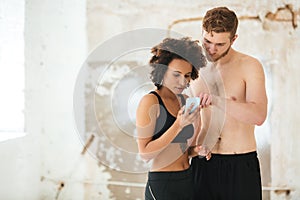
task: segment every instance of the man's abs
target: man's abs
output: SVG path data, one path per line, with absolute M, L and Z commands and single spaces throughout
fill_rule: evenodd
M 232 129 L 233 130 L 223 130 L 219 136 L 216 141 L 216 143 L 212 149 L 213 154 L 214 153 L 223 154 L 235 154 L 246 153 L 254 151 L 256 151 L 256 143 L 255 139 L 254 130 L 250 129 L 251 130 L 247 129 L 236 130 Z

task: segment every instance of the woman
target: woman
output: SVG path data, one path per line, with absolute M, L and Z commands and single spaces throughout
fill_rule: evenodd
M 140 156 L 147 161 L 152 161 L 150 172 L 148 172 L 148 180 L 145 192 L 145 199 L 166 200 L 170 199 L 175 200 L 193 199 L 192 176 L 189 161 L 188 148 L 191 144 L 194 137 L 195 128 L 199 127 L 200 117 L 200 106 L 191 114 L 192 105 L 184 113 L 184 107 L 187 96 L 181 93 L 189 86 L 189 82 L 197 78 L 199 69 L 207 64 L 199 43 L 188 38 L 177 39 L 167 38 L 151 50 L 153 55 L 150 60 L 151 72 L 151 79 L 157 89 L 144 96 L 141 100 L 136 112 L 136 122 L 138 137 L 138 144 Z M 200 150 L 200 147 L 196 147 L 194 151 Z M 198 126 L 194 128 L 193 124 Z

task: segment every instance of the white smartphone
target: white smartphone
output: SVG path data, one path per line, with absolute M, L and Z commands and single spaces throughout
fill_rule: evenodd
M 187 112 L 187 111 L 191 105 L 192 104 L 194 104 L 192 110 L 191 108 L 190 113 L 194 112 L 196 109 L 200 104 L 200 98 L 198 97 L 190 97 L 186 99 L 185 112 Z

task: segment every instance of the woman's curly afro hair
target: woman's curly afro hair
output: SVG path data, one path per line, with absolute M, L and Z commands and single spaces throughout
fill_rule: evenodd
M 168 38 L 164 39 L 161 43 L 155 46 L 150 50 L 153 55 L 150 60 L 149 63 L 152 68 L 151 75 L 150 77 L 155 86 L 159 89 L 161 88 L 162 81 L 166 71 L 167 71 L 169 63 L 174 59 L 181 59 L 185 60 L 191 64 L 192 68 L 191 79 L 193 80 L 198 78 L 198 73 L 201 67 L 205 67 L 207 62 L 205 57 L 202 52 L 202 49 L 197 40 L 193 41 L 189 37 L 185 37 L 180 39 Z

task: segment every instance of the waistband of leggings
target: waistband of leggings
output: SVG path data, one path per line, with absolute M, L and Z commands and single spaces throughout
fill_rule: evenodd
M 188 169 L 180 171 L 162 171 L 148 172 L 148 180 L 176 180 L 183 179 L 187 177 L 191 176 L 192 172 L 191 167 L 190 166 Z
M 245 159 L 256 158 L 257 156 L 257 152 L 255 151 L 251 152 L 238 154 L 216 154 L 212 153 L 212 157 L 210 158 L 215 159 L 241 159 L 241 160 Z

